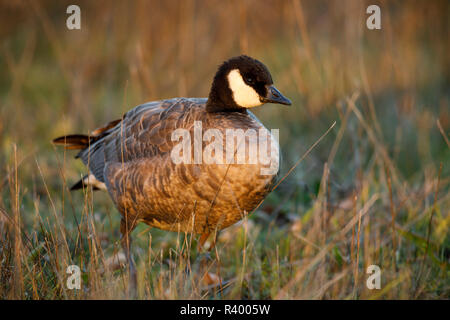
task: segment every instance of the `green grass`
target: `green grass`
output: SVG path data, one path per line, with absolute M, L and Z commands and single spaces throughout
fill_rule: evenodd
M 106 5 L 81 1 L 82 31 L 68 31 L 65 27 L 65 9 L 70 2 L 18 2 L 0 5 L 0 262 L 0 299 L 72 299 L 125 298 L 128 281 L 126 268 L 104 271 L 119 250 L 119 213 L 106 193 L 88 191 L 71 193 L 67 190 L 87 169 L 73 158 L 74 153 L 54 149 L 50 139 L 68 133 L 85 133 L 117 117 L 134 106 L 147 101 L 178 96 L 206 96 L 218 63 L 242 51 L 263 61 L 271 70 L 276 86 L 294 102 L 292 108 L 268 105 L 254 111 L 268 128 L 279 128 L 283 157 L 282 178 L 336 120 L 336 126 L 311 151 L 254 213 L 241 223 L 223 231 L 207 265 L 226 282 L 220 290 L 200 287 L 201 265 L 193 235 L 166 232 L 141 225 L 133 232 L 133 247 L 139 275 L 139 299 L 448 299 L 450 291 L 449 268 L 450 149 L 448 142 L 450 107 L 448 20 L 449 5 L 446 1 L 387 3 L 382 4 L 382 30 L 370 31 L 365 28 L 365 2 L 249 1 L 243 3 L 190 1 L 181 4 L 158 2 L 115 3 Z M 82 269 L 82 290 L 68 290 L 66 268 L 75 263 Z M 368 290 L 366 268 L 373 263 L 381 267 L 382 285 L 380 290 Z

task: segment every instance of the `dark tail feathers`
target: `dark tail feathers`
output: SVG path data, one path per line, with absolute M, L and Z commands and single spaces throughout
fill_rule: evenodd
M 110 122 L 104 126 L 97 129 L 91 132 L 89 136 L 87 135 L 75 134 L 64 136 L 59 137 L 53 140 L 53 144 L 62 145 L 67 149 L 83 149 L 87 148 L 91 144 L 108 134 L 108 130 L 114 128 L 117 124 L 121 122 L 121 118 Z
M 86 136 L 88 135 L 72 134 L 74 135 L 69 135 L 56 138 L 52 142 L 57 145 L 62 145 L 67 149 L 84 149 L 88 147 L 91 142 L 92 144 L 92 137 Z
M 88 186 L 84 183 L 84 181 L 88 176 L 86 175 L 70 188 L 70 192 L 71 191 L 77 190 L 84 189 Z M 95 186 L 92 186 L 92 191 L 101 190 Z

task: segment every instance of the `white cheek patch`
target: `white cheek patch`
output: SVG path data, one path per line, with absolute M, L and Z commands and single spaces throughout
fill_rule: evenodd
M 259 106 L 263 104 L 260 100 L 259 94 L 250 86 L 245 83 L 243 79 L 239 70 L 235 69 L 230 71 L 227 77 L 228 79 L 229 86 L 232 92 L 235 103 L 239 106 L 245 108 L 249 108 Z

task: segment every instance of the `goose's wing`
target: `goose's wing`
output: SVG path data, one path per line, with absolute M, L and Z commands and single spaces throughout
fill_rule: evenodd
M 177 142 L 171 140 L 172 132 L 178 128 L 184 128 L 190 130 L 194 120 L 189 117 L 195 117 L 196 112 L 190 112 L 192 105 L 201 103 L 204 99 L 187 99 L 180 98 L 153 102 L 139 106 L 131 110 L 124 115 L 121 121 L 117 123 L 114 127 L 102 132 L 102 138 L 97 140 L 88 147 L 80 152 L 78 156 L 89 168 L 92 174 L 101 182 L 106 182 L 106 177 L 104 176 L 105 166 L 119 163 L 122 164 L 139 161 L 144 159 L 154 161 L 170 156 L 170 152 L 172 148 Z

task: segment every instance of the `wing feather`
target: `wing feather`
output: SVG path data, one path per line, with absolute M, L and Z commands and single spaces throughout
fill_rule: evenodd
M 125 114 L 121 120 L 113 122 L 102 128 L 93 132 L 102 136 L 87 148 L 81 151 L 78 155 L 98 180 L 102 182 L 106 181 L 104 174 L 105 165 L 109 163 L 117 163 L 137 161 L 145 158 L 150 160 L 166 156 L 168 156 L 174 144 L 179 143 L 171 141 L 172 132 L 176 129 L 185 127 L 189 129 L 193 123 L 185 120 L 193 106 L 205 105 L 206 99 L 191 99 L 178 98 L 174 99 L 153 102 L 136 107 Z

